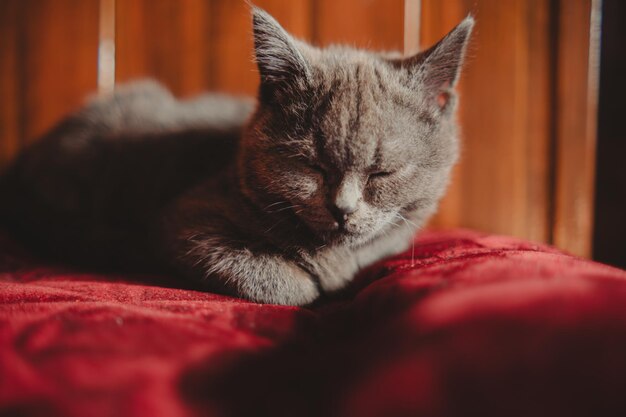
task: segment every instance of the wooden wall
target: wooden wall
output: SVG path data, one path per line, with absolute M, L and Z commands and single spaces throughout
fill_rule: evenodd
M 595 142 L 595 122 L 597 110 L 598 14 L 599 0 L 446 0 L 421 0 L 421 46 L 427 46 L 439 38 L 470 12 L 475 16 L 477 23 L 460 88 L 461 100 L 460 119 L 463 130 L 464 150 L 462 160 L 456 170 L 452 186 L 433 225 L 446 227 L 459 225 L 494 232 L 510 234 L 539 241 L 548 242 L 579 255 L 589 256 L 591 252 Z
M 468 227 L 553 243 L 583 256 L 590 253 L 595 137 L 596 40 L 593 32 L 598 0 L 289 0 L 258 0 L 253 3 L 268 10 L 294 35 L 317 44 L 346 43 L 366 48 L 403 50 L 409 54 L 436 41 L 471 11 L 478 21 L 460 88 L 461 100 L 460 118 L 463 128 L 463 160 L 455 171 L 453 185 L 432 225 L 436 227 Z M 253 61 L 249 8 L 242 0 L 0 0 L 0 169 L 21 148 L 54 124 L 62 115 L 77 107 L 85 96 L 97 90 L 108 91 L 113 84 L 147 76 L 160 80 L 181 97 L 209 89 L 240 94 L 254 94 L 259 81 Z
M 86 94 L 95 92 L 97 84 L 98 19 L 99 0 L 1 0 L 0 8 L 0 164 L 6 163 L 20 148 L 43 133 L 66 113 L 80 105 Z

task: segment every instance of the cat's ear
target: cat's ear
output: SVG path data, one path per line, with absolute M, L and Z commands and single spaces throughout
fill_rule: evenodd
M 292 36 L 288 34 L 274 18 L 262 9 L 252 6 L 255 56 L 261 78 L 261 86 L 273 86 L 291 82 L 298 79 L 307 80 L 310 73 L 310 67 L 298 47 L 297 42 Z
M 436 100 L 438 107 L 444 108 L 458 79 L 470 36 L 475 22 L 471 14 L 449 32 L 444 38 L 428 49 L 408 58 L 396 60 L 395 64 L 408 69 L 412 76 L 416 77 L 420 87 L 425 89 L 429 96 Z

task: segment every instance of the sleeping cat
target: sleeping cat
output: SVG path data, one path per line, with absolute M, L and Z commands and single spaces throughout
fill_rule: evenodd
M 408 248 L 417 229 L 433 214 L 444 192 L 459 149 L 454 113 L 457 101 L 454 90 L 474 20 L 469 16 L 432 48 L 408 58 L 335 46 L 321 50 L 291 37 L 267 12 L 253 8 L 253 21 L 255 54 L 261 78 L 257 102 L 212 94 L 181 102 L 155 82 L 140 82 L 117 89 L 111 97 L 99 97 L 71 116 L 17 159 L 1 180 L 3 218 L 8 229 L 41 253 L 80 264 L 148 270 L 172 267 L 185 276 L 200 280 L 208 286 L 259 302 L 295 305 L 310 304 L 322 294 L 344 288 L 361 268 Z

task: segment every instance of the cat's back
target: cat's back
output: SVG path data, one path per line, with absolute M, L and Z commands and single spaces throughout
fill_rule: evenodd
M 254 103 L 253 99 L 214 93 L 203 94 L 186 99 L 177 99 L 163 86 L 154 80 L 141 80 L 122 85 L 111 94 L 92 98 L 76 116 L 97 128 L 105 129 L 109 135 L 116 134 L 127 136 L 135 134 L 144 134 L 152 132 L 177 131 L 181 129 L 205 129 L 217 131 L 227 131 L 240 128 L 251 113 Z
M 162 206 L 190 187 L 221 170 L 232 161 L 242 128 L 253 108 L 253 101 L 220 95 L 208 94 L 185 100 L 178 100 L 159 84 L 151 81 L 142 81 L 123 86 L 110 95 L 94 98 L 81 109 L 67 118 L 21 154 L 0 180 L 1 222 L 19 238 L 44 253 L 78 262 L 114 264 L 127 262 L 127 257 L 145 257 L 140 251 L 151 221 Z

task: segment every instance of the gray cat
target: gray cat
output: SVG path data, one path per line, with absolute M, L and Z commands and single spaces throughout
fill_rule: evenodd
M 295 305 L 310 304 L 322 294 L 344 288 L 360 269 L 384 257 L 407 250 L 417 229 L 434 213 L 447 184 L 458 150 L 454 88 L 474 21 L 469 16 L 432 48 L 408 58 L 341 47 L 317 48 L 292 38 L 269 14 L 257 8 L 252 9 L 256 59 L 261 77 L 258 102 L 214 95 L 179 102 L 156 83 L 142 82 L 120 88 L 110 97 L 97 98 L 62 123 L 19 157 L 0 182 L 4 225 L 40 253 L 81 264 L 144 270 L 171 267 L 212 287 L 259 302 Z

